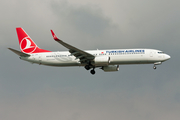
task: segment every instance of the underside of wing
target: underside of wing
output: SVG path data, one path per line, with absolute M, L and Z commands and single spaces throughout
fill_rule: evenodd
M 82 63 L 86 63 L 91 61 L 94 60 L 95 56 L 91 54 L 77 48 L 73 46 L 68 44 L 57 38 L 57 37 L 51 29 L 51 31 L 52 35 L 55 41 L 56 41 L 68 49 L 69 49 L 69 51 L 71 54 L 72 55 L 76 57 L 76 59 L 80 59 L 81 64 Z

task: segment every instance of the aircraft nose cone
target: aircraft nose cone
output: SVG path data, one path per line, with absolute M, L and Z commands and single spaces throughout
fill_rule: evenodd
M 171 57 L 170 56 L 166 54 L 165 56 L 166 60 L 169 60 Z

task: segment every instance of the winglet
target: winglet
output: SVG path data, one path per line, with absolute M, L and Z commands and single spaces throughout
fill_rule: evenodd
M 54 39 L 54 40 L 59 41 L 60 41 L 60 38 L 59 40 L 53 31 L 52 29 L 51 31 L 52 35 Z

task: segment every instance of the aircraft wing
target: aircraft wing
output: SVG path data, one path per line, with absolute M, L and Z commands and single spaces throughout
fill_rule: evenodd
M 30 55 L 19 51 L 11 48 L 7 48 L 16 54 L 23 57 L 29 57 Z
M 81 64 L 82 63 L 90 61 L 94 59 L 95 57 L 95 56 L 91 54 L 77 48 L 64 42 L 58 38 L 57 37 L 51 29 L 51 31 L 52 35 L 55 41 L 56 41 L 68 49 L 70 50 L 68 51 L 72 54 L 70 55 L 73 55 L 77 58 L 75 59 L 80 59 Z

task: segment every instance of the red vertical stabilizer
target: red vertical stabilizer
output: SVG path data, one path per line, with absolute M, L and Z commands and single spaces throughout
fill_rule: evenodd
M 37 53 L 48 52 L 52 52 L 47 50 L 41 49 L 35 44 L 35 43 L 28 35 L 22 28 L 16 28 L 17 34 L 19 40 L 19 44 L 20 46 L 21 52 L 27 53 L 31 53 L 29 54 L 33 53 Z

